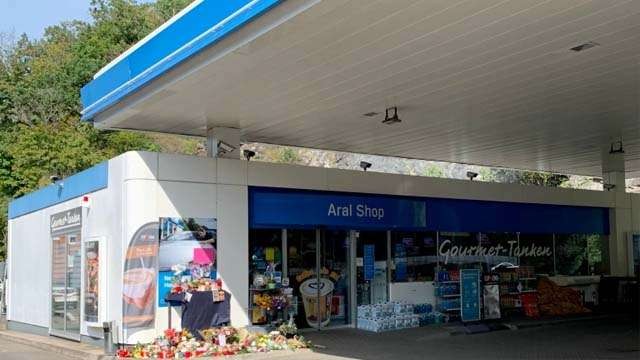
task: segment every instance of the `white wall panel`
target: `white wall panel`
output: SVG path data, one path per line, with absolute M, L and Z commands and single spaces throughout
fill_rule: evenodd
M 138 229 L 145 224 L 158 221 L 158 214 L 157 210 L 158 198 L 157 182 L 153 180 L 128 180 L 124 182 L 123 209 L 123 233 L 121 253 L 119 255 L 121 259 L 125 258 L 130 240 Z M 156 336 L 156 329 L 148 329 L 139 331 L 130 335 L 124 342 L 132 343 L 148 341 Z M 112 295 L 117 301 L 122 302 L 122 275 L 120 275 L 117 294 Z M 120 304 L 118 318 L 121 325 L 122 319 L 122 305 Z M 120 268 L 121 273 L 123 268 L 121 263 Z
M 324 168 L 278 164 L 274 164 L 259 162 L 250 162 L 248 165 L 248 184 L 255 186 L 287 187 L 292 188 L 301 188 L 322 190 L 326 190 L 326 172 Z
M 215 183 L 216 177 L 216 159 L 211 158 L 171 154 L 158 154 L 158 180 L 169 180 L 193 182 Z
M 326 169 L 327 183 L 327 190 L 353 192 L 376 193 L 381 193 L 397 195 L 404 195 L 404 176 L 393 174 L 385 174 L 372 172 Z
M 128 152 L 121 155 L 124 159 L 123 179 L 156 179 L 158 172 L 158 154 L 151 152 L 135 152 Z
M 248 259 L 249 255 L 248 236 L 248 192 L 246 187 L 231 185 L 219 185 L 218 194 L 218 207 L 219 211 L 218 224 L 218 267 L 219 275 L 227 291 L 231 292 L 231 321 L 234 326 L 245 326 L 250 324 L 248 313 L 249 264 Z
M 22 216 L 11 221 L 11 242 L 8 251 L 11 264 L 8 275 L 11 289 L 9 295 L 7 320 L 16 321 L 49 328 L 50 321 L 51 243 L 49 229 L 49 216 L 41 211 Z
M 218 171 L 217 170 L 218 181 L 219 185 L 220 184 L 247 185 L 248 177 L 248 169 L 249 161 L 241 161 L 222 158 L 217 159 Z
M 157 212 L 160 217 L 176 216 L 187 217 L 202 217 L 206 218 L 215 217 L 216 211 L 215 199 L 216 185 L 212 184 L 194 183 L 171 181 L 161 181 L 157 183 L 157 193 L 158 199 L 157 208 Z

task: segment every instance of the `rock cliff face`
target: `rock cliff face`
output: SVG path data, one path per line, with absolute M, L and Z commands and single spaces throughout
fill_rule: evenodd
M 467 179 L 467 172 L 471 171 L 479 174 L 476 180 L 481 181 L 505 183 L 518 183 L 531 185 L 554 186 L 591 190 L 602 190 L 602 184 L 595 181 L 589 177 L 573 175 L 562 176 L 554 174 L 540 173 L 511 169 L 422 160 L 362 154 L 299 148 L 257 143 L 251 143 L 243 146 L 256 152 L 254 160 L 260 161 L 297 164 L 310 166 L 358 170 L 361 160 L 373 164 L 369 171 L 410 175 L 458 179 Z

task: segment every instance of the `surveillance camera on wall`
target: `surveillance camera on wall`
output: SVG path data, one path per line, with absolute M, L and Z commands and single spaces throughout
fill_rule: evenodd
M 365 161 L 361 161 L 359 165 L 363 170 L 364 171 L 366 172 L 372 165 L 371 163 Z
M 249 150 L 244 150 L 243 153 L 244 156 L 247 161 L 249 161 L 256 155 L 255 151 Z
M 233 151 L 237 148 L 223 141 L 219 141 L 218 144 L 218 155 L 221 155 L 233 152 Z
M 469 180 L 473 181 L 478 175 L 478 173 L 470 171 L 469 170 L 466 174 L 466 175 L 469 179 Z
M 603 188 L 608 191 L 609 191 L 615 188 L 617 186 L 614 184 L 603 184 Z
M 60 176 L 58 175 L 53 175 L 49 177 L 51 178 L 50 179 L 51 183 L 55 183 L 59 181 L 60 180 Z

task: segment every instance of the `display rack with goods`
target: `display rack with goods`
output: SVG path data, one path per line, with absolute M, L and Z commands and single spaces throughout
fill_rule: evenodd
M 535 316 L 536 312 L 531 309 L 537 301 L 537 287 L 536 289 L 537 278 L 534 273 L 534 268 L 530 266 L 522 266 L 512 269 L 502 269 L 497 273 L 500 292 L 500 305 L 503 312 L 518 311 L 525 311 L 525 314 Z M 527 306 L 523 308 L 523 299 L 524 295 L 530 295 L 525 297 Z
M 460 279 L 458 270 L 439 270 L 436 275 L 437 281 L 435 285 L 436 307 L 438 311 L 445 313 L 453 317 L 460 317 Z

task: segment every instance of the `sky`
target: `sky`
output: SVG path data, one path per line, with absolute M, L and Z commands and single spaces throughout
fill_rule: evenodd
M 0 0 L 0 32 L 13 33 L 17 36 L 25 32 L 30 38 L 38 38 L 42 36 L 46 27 L 57 24 L 62 21 L 75 19 L 86 20 L 90 20 L 89 9 L 90 0 Z

